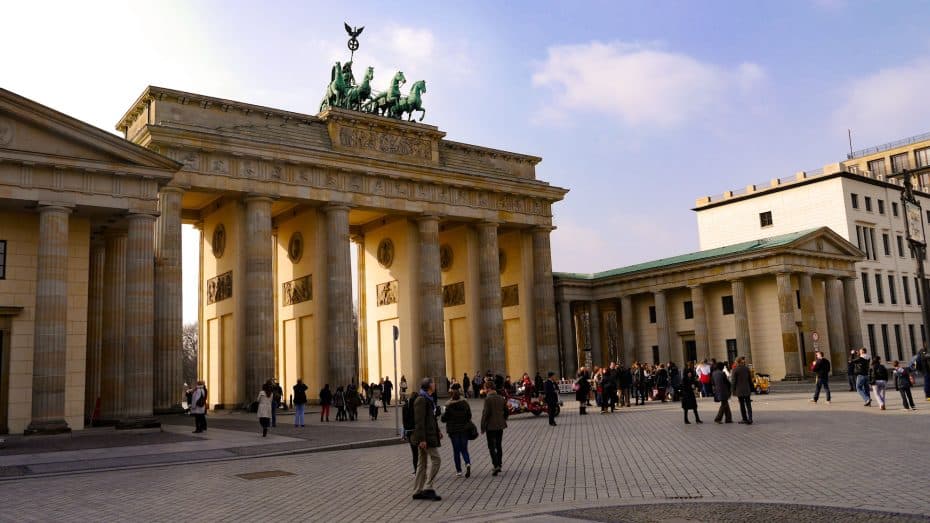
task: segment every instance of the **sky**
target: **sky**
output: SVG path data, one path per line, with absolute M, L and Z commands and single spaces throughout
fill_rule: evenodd
M 548 1 L 400 2 L 171 1 L 154 2 L 7 2 L 3 7 L 5 53 L 0 61 L 1 86 L 109 131 L 148 84 L 314 114 L 335 61 L 347 59 L 344 23 L 365 27 L 355 59 L 356 74 L 368 65 L 375 67 L 375 88 L 383 88 L 396 70 L 402 69 L 409 81 L 427 79 L 425 122 L 439 127 L 452 140 L 540 156 L 537 178 L 571 190 L 554 208 L 553 263 L 555 271 L 592 272 L 698 250 L 694 200 L 843 160 L 849 149 L 847 128 L 856 149 L 930 131 L 930 109 L 925 92 L 930 82 L 930 3 L 904 0 L 889 2 L 829 0 L 735 1 Z M 185 321 L 196 320 L 196 268 L 196 234 L 185 230 Z

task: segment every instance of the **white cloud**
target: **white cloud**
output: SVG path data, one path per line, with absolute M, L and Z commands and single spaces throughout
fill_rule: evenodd
M 861 145 L 871 145 L 930 130 L 930 107 L 927 103 L 927 87 L 930 83 L 930 60 L 924 59 L 905 65 L 882 69 L 862 78 L 853 78 L 846 85 L 840 95 L 842 103 L 834 113 L 834 127 L 841 130 L 852 128 L 854 140 Z
M 546 61 L 540 64 L 532 78 L 534 86 L 551 90 L 552 95 L 541 119 L 557 120 L 565 118 L 569 112 L 587 111 L 613 114 L 630 126 L 674 127 L 721 108 L 738 96 L 748 94 L 765 79 L 763 67 L 753 63 L 744 63 L 730 68 L 702 62 L 688 55 L 666 51 L 656 44 L 605 43 L 592 42 L 585 44 L 549 47 Z

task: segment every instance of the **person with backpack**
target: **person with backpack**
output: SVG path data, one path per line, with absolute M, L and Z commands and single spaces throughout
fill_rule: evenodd
M 455 382 L 451 387 L 451 396 L 441 417 L 441 421 L 446 424 L 446 430 L 453 447 L 453 457 L 456 470 L 456 477 L 463 477 L 461 462 L 465 463 L 465 478 L 470 478 L 470 457 L 468 449 L 469 437 L 473 426 L 471 410 L 469 404 L 462 396 L 462 386 Z
M 307 401 L 306 391 L 308 390 L 308 386 L 304 384 L 301 378 L 297 378 L 297 382 L 293 387 L 293 400 L 295 408 L 294 426 L 303 428 L 305 425 L 304 414 Z
M 330 422 L 329 417 L 333 396 L 329 384 L 325 384 L 323 389 L 319 393 L 321 409 L 321 416 L 320 421 L 324 423 L 324 417 L 326 422 Z
M 811 369 L 815 375 L 816 379 L 815 391 L 813 397 L 810 401 L 816 404 L 819 398 L 822 387 L 826 394 L 826 402 L 829 406 L 831 402 L 831 394 L 829 384 L 829 378 L 831 370 L 831 364 L 829 359 L 825 358 L 823 351 L 815 351 L 815 361 Z
M 207 393 L 203 380 L 198 380 L 191 394 L 190 404 L 190 413 L 194 416 L 195 422 L 195 429 L 192 433 L 201 433 L 207 430 L 206 417 L 206 405 Z
M 898 360 L 893 361 L 893 373 L 895 386 L 895 390 L 899 392 L 902 398 L 903 405 L 905 410 L 916 411 L 916 407 L 912 396 L 911 389 L 914 380 L 911 374 L 910 369 L 906 366 L 901 366 Z
M 869 369 L 868 379 L 881 410 L 886 410 L 885 401 L 885 392 L 887 384 L 888 375 L 886 367 L 881 362 L 881 357 L 876 355 L 872 359 L 871 365 Z
M 333 406 L 337 408 L 336 421 L 345 421 L 348 419 L 346 411 L 346 395 L 343 386 L 338 386 L 333 398 Z
M 865 348 L 860 348 L 858 357 L 852 361 L 853 372 L 856 377 L 856 389 L 860 396 L 864 402 L 864 406 L 871 407 L 871 398 L 869 390 L 870 379 L 869 378 L 870 364 L 867 358 L 867 352 Z

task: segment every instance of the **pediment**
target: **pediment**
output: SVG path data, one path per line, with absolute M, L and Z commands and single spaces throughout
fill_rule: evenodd
M 808 251 L 821 255 L 847 256 L 864 257 L 863 253 L 851 243 L 827 227 L 823 227 L 805 235 L 792 243 L 791 247 L 795 250 Z
M 181 167 L 176 162 L 93 126 L 0 88 L 0 159 L 55 163 L 106 170 L 138 172 L 143 171 L 152 176 L 169 178 Z

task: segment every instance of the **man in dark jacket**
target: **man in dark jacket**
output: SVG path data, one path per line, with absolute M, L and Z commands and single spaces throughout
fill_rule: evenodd
M 490 382 L 486 387 L 486 394 L 481 421 L 481 432 L 487 435 L 487 441 L 493 468 L 492 476 L 496 476 L 502 471 L 502 440 L 503 432 L 507 425 L 506 420 L 509 414 L 505 399 L 496 392 L 494 383 Z
M 917 369 L 923 377 L 923 387 L 926 401 L 930 401 L 930 355 L 925 347 L 919 353 L 916 362 Z
M 829 379 L 831 368 L 830 360 L 825 358 L 822 351 L 815 351 L 815 362 L 812 369 L 816 379 L 815 392 L 811 401 L 813 403 L 817 403 L 820 395 L 821 388 L 825 389 L 826 397 L 826 401 L 828 405 L 831 403 L 831 394 L 829 384 Z
M 413 405 L 414 415 L 414 426 L 411 436 L 410 442 L 418 447 L 418 460 L 413 498 L 437 501 L 441 500 L 433 488 L 433 482 L 439 470 L 441 461 L 438 449 L 442 437 L 435 414 L 436 408 L 432 396 L 435 390 L 435 384 L 431 378 L 424 378 L 421 383 L 420 389 Z
M 547 406 L 550 426 L 556 426 L 555 417 L 558 406 L 559 399 L 558 392 L 558 384 L 555 378 L 555 373 L 550 371 L 548 374 L 548 378 L 544 384 L 544 399 Z
M 618 365 L 618 376 L 619 402 L 621 407 L 631 407 L 631 391 L 633 383 L 633 377 L 630 368 L 622 365 Z
M 413 406 L 418 396 L 418 390 L 414 390 L 410 394 L 403 406 L 402 415 L 404 434 L 403 439 L 408 442 L 412 453 L 413 471 L 414 477 L 417 471 L 419 458 L 419 449 L 417 445 L 412 442 L 412 435 L 415 424 L 415 419 Z
M 730 383 L 725 373 L 723 372 L 724 364 L 720 362 L 715 365 L 712 375 L 712 382 L 714 386 L 715 393 L 719 399 L 720 403 L 719 409 L 714 421 L 719 425 L 724 418 L 726 423 L 732 423 L 732 414 L 728 403 L 731 393 Z
M 738 399 L 741 417 L 741 424 L 751 425 L 753 421 L 751 402 L 752 384 L 751 374 L 746 362 L 745 356 L 737 358 L 737 366 L 732 370 L 731 375 L 733 390 Z
M 601 383 L 602 390 L 601 413 L 606 415 L 609 406 L 611 412 L 615 412 L 617 383 L 616 364 L 612 361 L 609 367 L 604 373 Z
M 388 406 L 390 405 L 394 387 L 388 375 L 385 378 L 382 387 L 383 387 L 382 398 L 384 412 L 388 412 Z
M 859 349 L 859 356 L 853 360 L 853 371 L 856 376 L 856 389 L 864 402 L 864 406 L 871 406 L 869 375 L 870 362 L 867 356 L 867 352 L 865 348 Z

